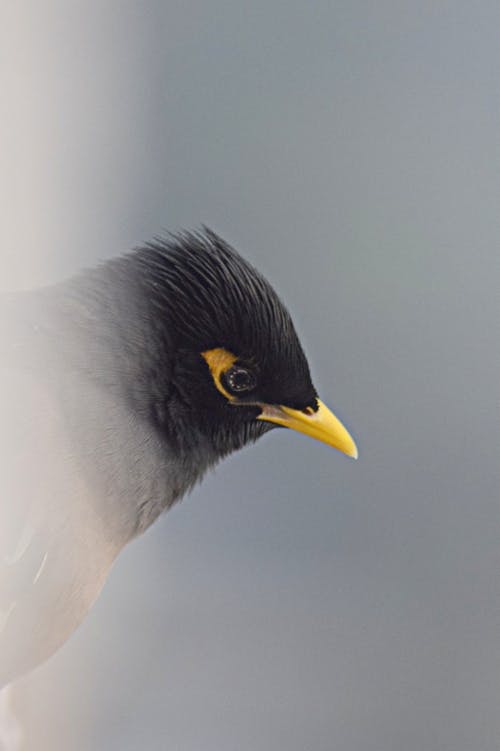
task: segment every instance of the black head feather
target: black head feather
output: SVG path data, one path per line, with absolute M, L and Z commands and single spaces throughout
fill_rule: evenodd
M 188 450 L 208 441 L 218 455 L 226 454 L 273 427 L 255 419 L 260 411 L 256 406 L 234 407 L 217 391 L 201 352 L 220 347 L 232 352 L 241 363 L 250 364 L 257 374 L 258 384 L 254 400 L 302 409 L 315 404 L 316 393 L 311 381 L 308 365 L 289 313 L 269 283 L 231 247 L 212 231 L 207 230 L 161 238 L 82 275 L 71 284 L 71 298 L 79 300 L 79 325 L 87 328 L 94 350 L 101 350 L 108 363 L 94 377 L 105 378 L 121 390 L 136 411 L 154 422 L 172 444 Z
M 185 233 L 167 240 L 158 239 L 135 252 L 130 259 L 140 271 L 147 293 L 161 314 L 167 315 L 174 331 L 178 332 L 180 345 L 198 352 L 215 347 L 224 347 L 244 360 L 256 360 L 260 368 L 266 371 L 266 385 L 271 402 L 284 397 L 283 389 L 293 404 L 308 404 L 313 396 L 308 365 L 290 316 L 277 294 L 264 277 L 229 245 L 213 232 L 207 229 L 202 233 Z

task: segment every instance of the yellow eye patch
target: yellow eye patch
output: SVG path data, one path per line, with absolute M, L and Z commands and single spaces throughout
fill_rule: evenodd
M 222 348 L 217 348 L 205 351 L 201 353 L 208 365 L 216 387 L 228 400 L 233 401 L 234 397 L 229 394 L 222 384 L 221 377 L 227 370 L 232 367 L 238 358 L 232 353 Z

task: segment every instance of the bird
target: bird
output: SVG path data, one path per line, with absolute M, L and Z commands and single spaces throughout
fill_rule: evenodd
M 292 429 L 323 442 L 356 459 L 358 450 L 348 431 L 319 398 L 311 379 L 310 368 L 289 313 L 270 283 L 228 243 L 205 226 L 197 231 L 166 235 L 50 286 L 0 296 L 1 453 L 0 494 L 0 687 L 6 687 L 53 655 L 83 620 L 99 594 L 110 569 L 121 550 L 192 489 L 219 460 L 277 428 Z

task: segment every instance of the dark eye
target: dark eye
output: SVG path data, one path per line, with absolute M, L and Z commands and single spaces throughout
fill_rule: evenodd
M 256 379 L 254 374 L 247 369 L 239 366 L 232 366 L 224 375 L 225 384 L 230 392 L 238 393 L 250 391 L 256 387 Z

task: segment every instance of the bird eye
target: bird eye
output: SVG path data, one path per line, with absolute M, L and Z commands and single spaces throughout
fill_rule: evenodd
M 256 379 L 254 374 L 245 368 L 238 366 L 232 366 L 224 375 L 225 384 L 230 392 L 238 393 L 250 391 L 256 387 Z

